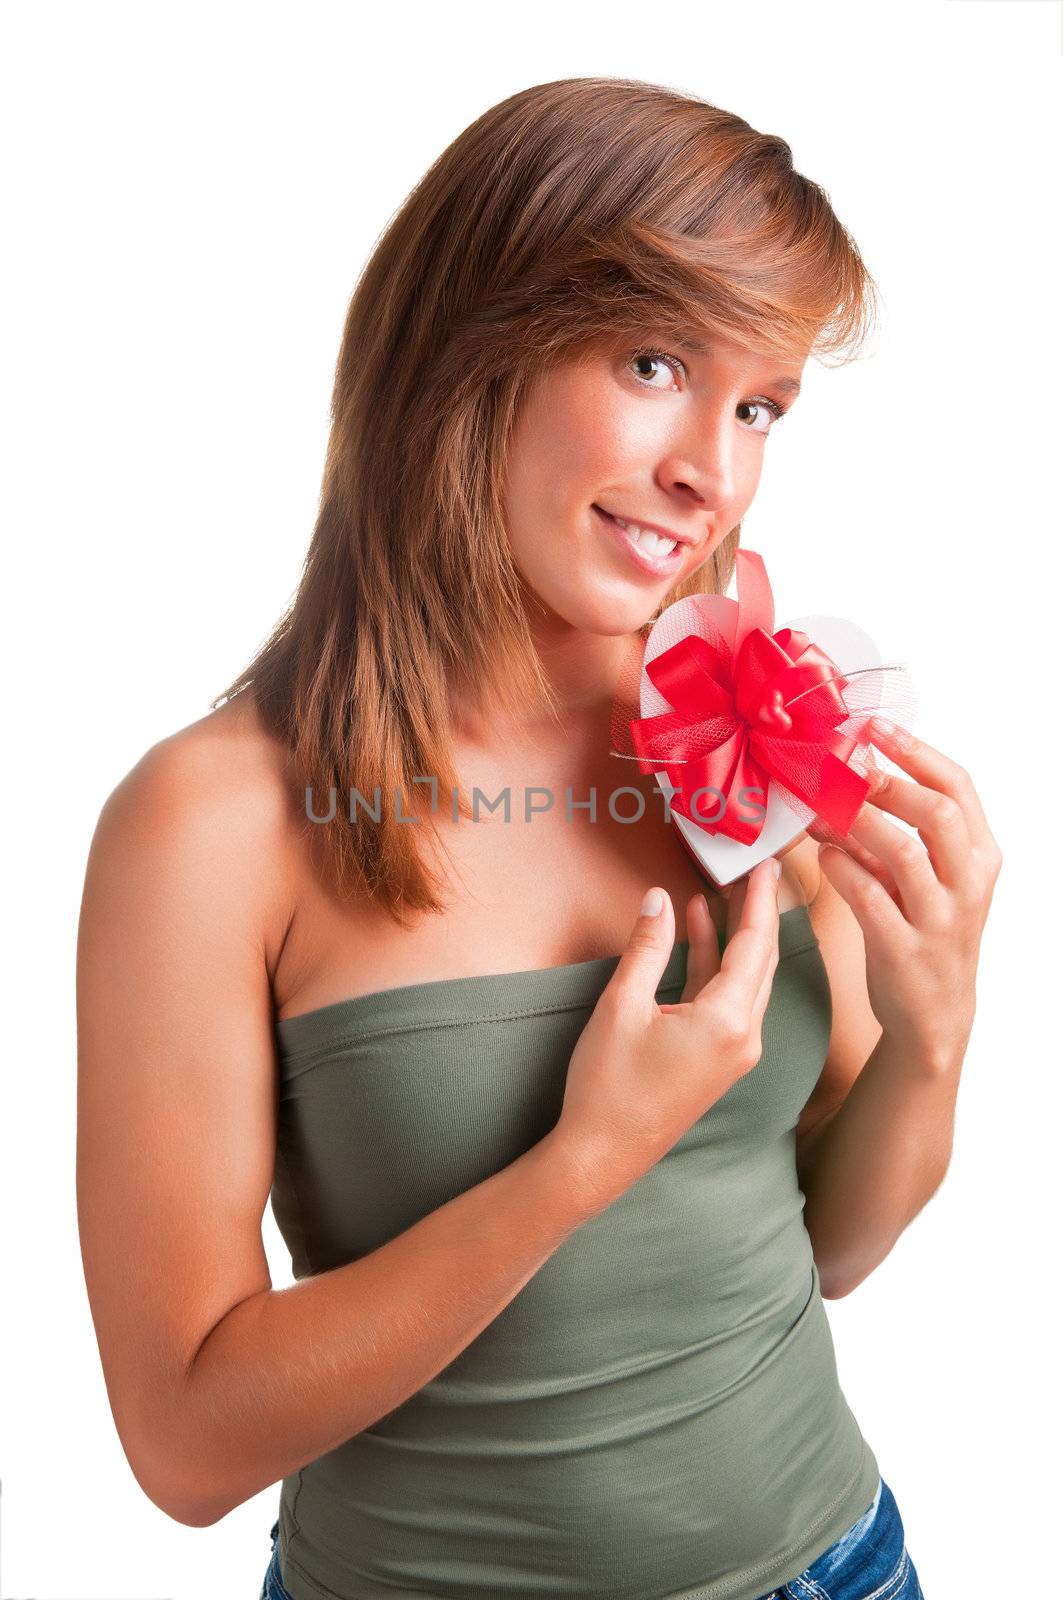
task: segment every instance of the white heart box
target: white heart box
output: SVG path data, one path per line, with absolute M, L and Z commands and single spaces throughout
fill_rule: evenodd
M 710 834 L 669 807 L 669 817 L 699 864 L 718 885 L 726 886 L 752 871 L 760 861 L 779 852 L 799 836 L 817 814 L 772 778 L 767 786 L 766 811 L 758 838 L 748 846 L 721 833 Z M 848 762 L 864 760 L 871 743 L 864 735 L 870 716 L 883 707 L 882 688 L 891 674 L 869 670 L 883 665 L 875 642 L 851 621 L 838 617 L 817 615 L 797 619 L 785 625 L 804 633 L 834 661 L 842 675 L 858 675 L 843 697 L 852 714 L 833 731 L 858 740 Z M 672 708 L 650 679 L 645 668 L 659 655 L 690 634 L 712 638 L 722 631 L 733 640 L 737 611 L 736 602 L 726 601 L 727 610 L 720 609 L 720 596 L 691 596 L 670 606 L 654 623 L 645 644 L 640 683 L 640 718 L 664 714 Z M 911 712 L 911 703 L 891 703 L 887 712 L 894 721 L 907 726 Z M 664 772 L 654 773 L 666 801 L 678 791 Z

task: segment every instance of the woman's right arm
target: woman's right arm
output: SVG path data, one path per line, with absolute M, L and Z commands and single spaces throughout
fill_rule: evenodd
M 431 1381 L 493 1320 L 571 1233 L 608 1202 L 585 1185 L 570 1141 L 551 1134 L 503 1169 L 360 1260 L 274 1291 L 260 1228 L 272 1181 L 276 1136 L 276 1068 L 269 964 L 284 917 L 280 842 L 283 814 L 253 756 L 238 760 L 199 724 L 150 750 L 106 801 L 88 859 L 78 938 L 77 971 L 78 1058 L 77 1205 L 86 1284 L 112 1413 L 131 1469 L 150 1500 L 179 1522 L 202 1527 L 369 1427 Z

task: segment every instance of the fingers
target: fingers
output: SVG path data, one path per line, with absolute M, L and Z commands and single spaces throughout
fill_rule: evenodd
M 719 935 L 704 893 L 699 893 L 690 900 L 687 907 L 687 935 L 689 944 L 686 981 L 680 1003 L 686 1003 L 693 999 L 718 972 L 720 965 Z
M 759 1036 L 771 996 L 779 957 L 778 940 L 776 939 L 771 955 L 765 968 L 760 987 L 754 1000 L 750 1016 L 751 1026 Z
M 854 861 L 845 849 L 833 845 L 820 852 L 821 869 L 828 881 L 847 903 L 860 924 L 869 959 L 882 948 L 897 948 L 905 932 L 909 932 L 903 909 L 881 880 Z
M 727 990 L 726 998 L 746 1014 L 750 1014 L 759 995 L 769 968 L 778 958 L 779 915 L 777 889 L 778 879 L 773 858 L 767 858 L 756 866 L 728 903 L 728 934 L 714 991 Z
M 936 829 L 936 825 L 926 820 L 920 830 L 921 839 L 943 851 L 937 857 L 908 832 L 894 825 L 869 802 L 863 803 L 844 841 L 844 850 L 879 881 L 914 924 L 931 918 L 947 894 L 947 886 L 962 859 L 969 855 L 970 844 L 955 831 L 945 837 L 949 825 L 943 822 L 941 835 L 924 830 Z M 903 788 L 923 797 L 918 804 L 885 802 L 896 815 L 907 817 L 907 811 L 929 813 L 924 807 L 953 806 L 953 801 L 906 783 Z M 941 880 L 934 871 L 946 852 L 956 852 L 955 861 Z M 882 781 L 893 786 L 902 781 L 888 777 Z M 954 813 L 957 826 L 963 827 L 957 808 Z
M 966 856 L 972 845 L 985 847 L 992 839 L 979 798 L 968 771 L 928 743 L 900 727 L 887 734 L 874 719 L 869 726 L 871 736 L 888 757 L 916 781 L 911 785 L 893 775 L 883 774 L 868 796 L 878 805 L 918 827 L 930 853 L 937 874 L 949 887 L 956 887 L 966 871 Z
M 832 846 L 844 853 L 878 880 L 893 898 L 899 899 L 899 891 L 886 865 L 868 848 L 855 837 L 856 821 L 848 833 L 842 836 L 833 828 L 818 823 L 808 831 L 819 844 Z
M 737 931 L 748 888 L 748 877 L 741 880 L 732 887 L 727 903 L 725 926 L 725 939 L 728 944 Z
M 647 892 L 617 966 L 603 996 L 607 1004 L 611 1001 L 643 1011 L 650 1012 L 656 1006 L 655 995 L 674 946 L 675 938 L 675 917 L 670 895 L 662 888 L 656 886 Z

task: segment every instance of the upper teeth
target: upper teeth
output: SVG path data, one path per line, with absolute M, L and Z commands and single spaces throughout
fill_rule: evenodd
M 649 554 L 663 556 L 671 553 L 678 541 L 669 539 L 614 516 L 613 520 L 621 527 L 636 544 L 646 549 Z

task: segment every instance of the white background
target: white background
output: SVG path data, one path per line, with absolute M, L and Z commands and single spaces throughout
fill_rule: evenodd
M 175 1523 L 145 1498 L 128 1469 L 109 1412 L 81 1270 L 75 1211 L 75 935 L 85 856 L 102 801 L 149 745 L 198 717 L 255 650 L 295 589 L 320 486 L 332 374 L 348 295 L 377 235 L 437 153 L 490 104 L 533 82 L 580 75 L 636 76 L 692 91 L 789 140 L 798 168 L 825 186 L 883 290 L 883 323 L 864 360 L 840 370 L 811 367 L 799 406 L 776 432 L 743 542 L 765 555 L 781 621 L 818 610 L 852 616 L 912 672 L 920 701 L 916 731 L 970 769 L 1006 860 L 982 948 L 977 1019 L 961 1083 L 953 1164 L 943 1186 L 876 1272 L 849 1298 L 828 1304 L 844 1391 L 897 1497 L 927 1600 L 987 1592 L 1056 1593 L 1063 1567 L 1045 1520 L 1058 1509 L 1057 1324 L 1047 1310 L 1057 1268 L 1060 887 L 1054 801 L 1059 791 L 1058 607 L 1060 338 L 1058 161 L 1063 29 L 1055 0 L 992 0 L 587 6 L 540 3 L 532 7 L 180 4 L 6 4 L 2 33 L 4 511 L 7 951 L 4 978 L 2 1592 L 54 1600 L 254 1600 L 266 1565 L 279 1490 L 270 1489 L 205 1530 Z M 276 1286 L 291 1278 L 270 1211 L 263 1222 Z

